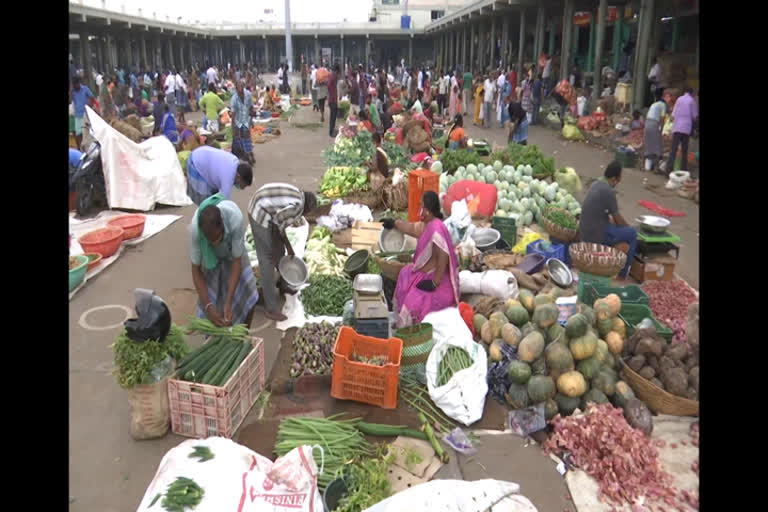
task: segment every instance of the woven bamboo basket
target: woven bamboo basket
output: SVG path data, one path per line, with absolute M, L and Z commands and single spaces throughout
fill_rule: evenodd
M 626 380 L 635 393 L 637 397 L 645 403 L 652 412 L 660 414 L 665 414 L 681 416 L 699 416 L 699 401 L 696 401 L 671 394 L 648 381 L 634 371 L 622 359 L 622 365 Z
M 578 235 L 578 231 L 574 229 L 570 229 L 564 228 L 556 224 L 542 216 L 540 224 L 549 235 L 560 241 L 568 243 L 576 239 Z M 560 211 L 571 217 L 575 221 L 575 217 L 566 210 L 559 208 L 554 208 L 549 211 Z
M 408 257 L 404 255 L 395 259 L 385 259 L 378 256 L 376 254 L 380 249 L 377 243 L 369 249 L 372 257 L 381 270 L 383 275 L 397 282 L 400 270 L 408 264 L 412 262 L 412 256 Z
M 594 243 L 581 242 L 571 244 L 568 248 L 573 267 L 580 271 L 600 276 L 609 277 L 614 277 L 619 273 L 626 263 L 627 255 L 616 249 L 605 245 Z M 608 253 L 608 255 L 597 255 L 594 253 Z

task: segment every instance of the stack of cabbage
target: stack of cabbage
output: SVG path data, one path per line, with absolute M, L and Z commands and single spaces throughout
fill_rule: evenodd
M 552 183 L 532 178 L 533 168 L 529 165 L 520 165 L 516 167 L 509 165 L 504 166 L 498 159 L 492 166 L 483 164 L 463 166 L 459 167 L 453 176 L 441 174 L 440 179 L 440 193 L 446 193 L 449 187 L 458 180 L 472 180 L 484 183 L 493 184 L 497 189 L 498 195 L 496 216 L 515 218 L 518 224 L 529 225 L 540 220 L 540 216 L 545 206 L 550 205 L 566 209 L 576 216 L 582 212 L 579 203 L 570 193 L 563 189 L 556 183 Z

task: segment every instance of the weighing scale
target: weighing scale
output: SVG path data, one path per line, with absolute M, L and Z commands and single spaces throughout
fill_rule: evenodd
M 359 274 L 355 279 L 353 292 L 354 308 L 354 315 L 355 319 L 372 319 L 385 318 L 389 315 L 386 298 L 383 290 L 381 277 L 377 275 L 367 274 Z
M 663 233 L 651 233 L 638 226 L 637 229 L 637 252 L 644 255 L 649 255 L 662 253 L 666 253 L 671 250 L 674 250 L 676 254 L 676 259 L 679 259 L 679 246 L 674 244 L 680 243 L 681 238 L 668 230 Z

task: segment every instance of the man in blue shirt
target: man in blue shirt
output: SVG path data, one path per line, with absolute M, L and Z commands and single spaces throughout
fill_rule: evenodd
M 541 104 L 543 84 L 542 78 L 542 74 L 539 73 L 532 87 L 532 109 L 531 122 L 530 124 L 534 125 L 538 124 L 538 117 Z
M 76 149 L 69 148 L 69 165 L 73 167 L 78 167 L 83 153 Z
M 118 67 L 117 71 L 116 69 L 119 85 L 123 86 L 125 85 L 125 81 L 124 72 L 122 68 Z
M 85 112 L 85 106 L 88 102 L 89 98 L 93 100 L 94 96 L 87 86 L 81 85 L 79 76 L 73 79 L 73 87 L 71 95 L 71 99 L 74 104 L 75 116 L 75 136 L 78 147 L 80 147 L 82 140 L 82 131 Z

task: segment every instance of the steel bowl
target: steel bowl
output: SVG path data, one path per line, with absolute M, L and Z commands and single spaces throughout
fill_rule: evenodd
M 546 261 L 546 266 L 549 272 L 550 276 L 554 283 L 563 288 L 566 288 L 572 285 L 573 281 L 573 276 L 569 268 L 563 262 L 556 258 L 551 258 Z
M 474 231 L 471 236 L 479 250 L 483 251 L 494 248 L 496 244 L 501 238 L 501 232 L 492 228 L 479 228 Z
M 665 233 L 671 222 L 667 219 L 661 217 L 649 215 L 642 215 L 635 219 L 644 230 L 655 233 Z
M 383 289 L 383 280 L 381 275 L 364 273 L 356 275 L 353 282 L 353 289 L 358 292 L 365 294 L 375 294 L 381 292 Z
M 280 260 L 278 266 L 278 270 L 283 279 L 290 287 L 295 289 L 298 288 L 307 282 L 309 275 L 308 269 L 305 262 L 301 258 L 285 255 Z
M 401 252 L 405 250 L 407 242 L 404 234 L 396 229 L 382 229 L 379 236 L 379 243 L 380 247 L 383 252 Z

